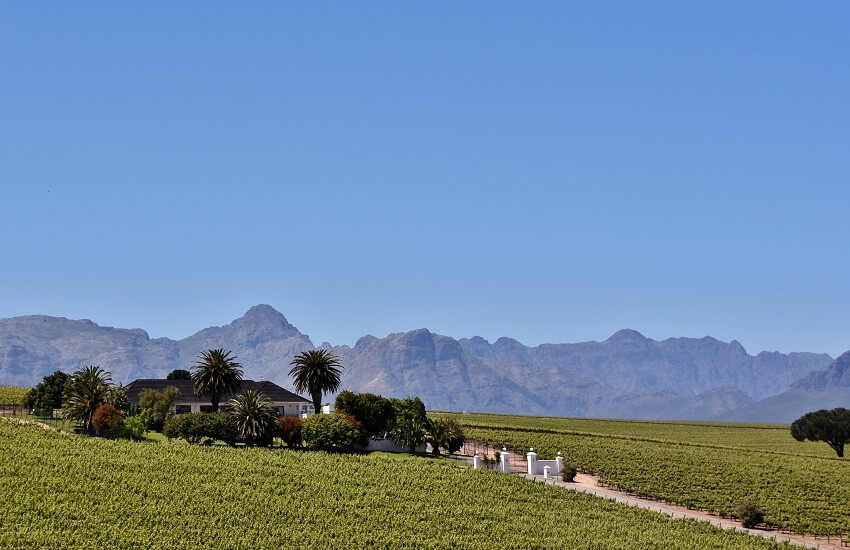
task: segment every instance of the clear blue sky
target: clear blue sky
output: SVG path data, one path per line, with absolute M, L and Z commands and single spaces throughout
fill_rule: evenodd
M 208 325 L 225 324 L 256 303 L 271 303 L 315 341 L 353 344 L 356 338 L 423 327 L 452 336 L 514 337 L 527 344 L 603 339 L 626 326 L 655 338 L 710 335 L 740 341 L 750 350 L 842 352 L 850 347 L 850 2 L 565 2 L 522 4 L 486 1 L 457 3 L 155 3 L 151 4 L 7 2 L 0 7 L 0 317 L 40 313 L 93 320 L 104 325 L 145 328 L 154 336 L 184 337 Z

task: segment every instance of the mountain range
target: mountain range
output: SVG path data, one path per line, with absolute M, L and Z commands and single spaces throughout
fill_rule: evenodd
M 834 360 L 828 354 L 764 352 L 751 356 L 738 341 L 724 342 L 711 338 L 671 338 L 658 342 L 630 329 L 618 331 L 605 341 L 527 346 L 505 336 L 491 343 L 480 337 L 456 339 L 420 329 L 379 338 L 367 334 L 353 346 L 320 344 L 339 356 L 344 366 L 342 388 L 391 396 L 420 395 L 430 409 L 549 415 L 657 419 L 712 419 L 787 422 L 810 409 L 850 404 L 850 352 Z M 0 319 L 0 384 L 32 385 L 56 369 L 70 372 L 85 364 L 96 364 L 111 372 L 115 381 L 127 383 L 137 378 L 162 377 L 175 368 L 189 368 L 201 350 L 220 347 L 232 350 L 244 367 L 246 378 L 272 380 L 290 389 L 289 363 L 295 354 L 315 347 L 312 341 L 269 305 L 257 305 L 226 326 L 206 328 L 184 339 L 150 338 L 144 330 L 104 327 L 88 321 L 38 315 Z

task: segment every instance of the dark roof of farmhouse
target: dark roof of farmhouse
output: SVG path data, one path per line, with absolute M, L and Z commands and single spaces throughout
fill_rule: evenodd
M 146 389 L 163 390 L 170 386 L 178 389 L 179 394 L 176 400 L 179 403 L 193 402 L 198 403 L 209 403 L 209 397 L 200 398 L 194 393 L 192 380 L 142 379 L 137 379 L 129 384 L 124 388 L 131 403 L 138 403 L 141 392 Z M 256 390 L 264 394 L 273 402 L 293 402 L 312 403 L 306 399 L 285 389 L 270 381 L 263 381 L 243 380 L 241 387 L 236 393 L 246 390 Z M 233 393 L 221 396 L 220 402 L 224 403 L 233 397 Z

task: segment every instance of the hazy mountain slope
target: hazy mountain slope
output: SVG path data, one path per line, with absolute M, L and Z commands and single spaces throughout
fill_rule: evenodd
M 793 383 L 789 389 L 781 393 L 737 410 L 728 411 L 719 416 L 723 419 L 762 422 L 791 422 L 805 413 L 814 410 L 841 407 L 850 408 L 850 352 L 846 352 L 833 361 L 827 369 L 810 373 Z
M 794 381 L 814 371 L 825 369 L 832 360 L 828 355 L 764 353 L 751 357 L 738 342 L 724 343 L 712 338 L 674 338 L 658 342 L 631 330 L 621 330 L 605 341 L 528 347 L 507 337 L 491 343 L 479 337 L 457 340 L 421 329 L 380 338 L 365 335 L 353 347 L 322 344 L 338 353 L 345 365 L 343 388 L 393 396 L 420 395 L 430 408 L 565 415 L 649 418 L 709 418 L 753 405 L 752 401 L 783 392 Z M 313 347 L 313 342 L 270 306 L 253 306 L 244 316 L 224 326 L 207 328 L 183 340 L 152 339 L 142 330 L 101 327 L 91 322 L 41 316 L 0 319 L 0 383 L 33 384 L 57 368 L 69 372 L 85 364 L 98 364 L 111 371 L 115 380 L 125 383 L 139 377 L 158 377 L 176 368 L 189 368 L 200 350 L 221 347 L 233 350 L 245 367 L 246 378 L 274 380 L 291 389 L 288 364 L 296 353 Z

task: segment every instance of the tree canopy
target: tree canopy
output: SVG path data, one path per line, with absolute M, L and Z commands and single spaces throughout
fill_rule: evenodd
M 191 380 L 191 374 L 188 370 L 182 369 L 175 369 L 168 374 L 166 378 L 168 380 Z
M 793 422 L 791 426 L 791 434 L 798 441 L 808 440 L 825 442 L 836 451 L 838 457 L 844 457 L 844 446 L 850 439 L 850 410 L 843 408 L 829 410 L 824 409 L 808 413 Z
M 303 352 L 294 358 L 290 364 L 292 368 L 289 374 L 293 377 L 295 390 L 300 393 L 306 392 L 310 394 L 314 405 L 314 412 L 321 413 L 321 402 L 323 393 L 329 393 L 337 391 L 340 385 L 342 364 L 334 354 L 324 349 L 317 349 Z
M 346 390 L 337 395 L 334 407 L 336 411 L 342 411 L 356 418 L 362 424 L 368 438 L 389 431 L 393 426 L 395 418 L 395 410 L 391 400 L 371 393 L 361 393 L 357 394 Z
M 28 391 L 23 400 L 23 405 L 28 408 L 38 410 L 47 411 L 61 408 L 63 403 L 63 396 L 68 382 L 71 377 L 66 373 L 57 370 L 53 374 L 43 377 L 43 380 L 34 387 Z

